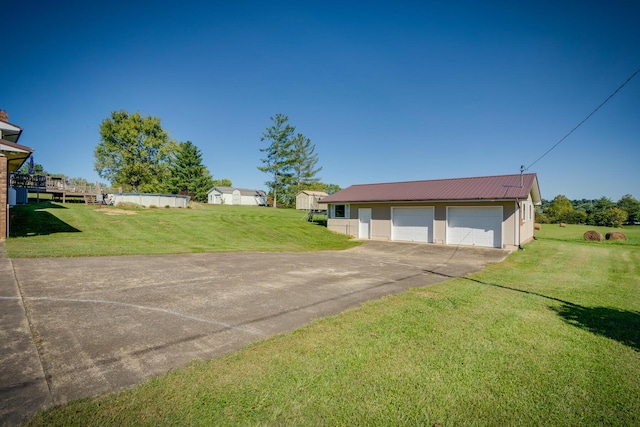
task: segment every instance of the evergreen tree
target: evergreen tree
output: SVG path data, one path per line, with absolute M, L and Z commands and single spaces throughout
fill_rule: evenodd
M 289 183 L 291 164 L 292 166 L 292 135 L 295 130 L 295 128 L 287 123 L 289 118 L 286 115 L 278 113 L 275 117 L 270 117 L 274 125 L 267 127 L 261 138 L 261 141 L 268 141 L 269 145 L 264 148 L 259 148 L 261 152 L 266 153 L 266 158 L 260 160 L 264 165 L 257 168 L 263 172 L 272 174 L 273 180 L 265 183 L 272 189 L 273 203 L 273 207 L 277 207 L 278 199 L 278 195 L 284 201 L 284 192 L 280 196 L 279 191 Z
M 296 194 L 321 180 L 316 175 L 323 167 L 315 168 L 318 161 L 318 155 L 315 151 L 315 144 L 312 144 L 310 139 L 299 133 L 292 139 L 292 170 L 293 184 L 294 188 L 292 189 L 294 199 Z
M 186 194 L 190 195 L 198 202 L 207 202 L 207 193 L 213 186 L 213 180 L 209 171 L 202 163 L 202 153 L 192 142 L 188 141 L 180 144 L 175 156 L 175 160 L 170 168 L 169 191 L 174 194 Z
M 34 175 L 45 176 L 48 174 L 44 169 L 42 164 L 36 163 L 34 165 Z M 18 171 L 18 173 L 23 174 L 29 174 L 29 168 L 30 170 L 29 162 L 25 162 L 22 166 Z

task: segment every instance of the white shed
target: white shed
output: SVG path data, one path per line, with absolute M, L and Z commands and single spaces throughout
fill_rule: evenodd
M 246 205 L 251 206 L 267 206 L 267 196 L 265 192 L 261 190 L 248 189 L 229 187 L 213 187 L 208 193 L 208 203 L 211 204 Z

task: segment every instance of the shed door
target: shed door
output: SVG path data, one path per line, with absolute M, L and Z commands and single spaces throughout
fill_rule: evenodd
M 239 190 L 234 190 L 232 194 L 232 204 L 235 205 L 240 205 L 241 203 L 241 195 Z
M 422 242 L 433 242 L 433 231 L 434 211 L 433 207 L 394 207 L 392 210 L 392 232 L 391 234 L 392 240 L 399 241 Z
M 447 244 L 502 248 L 502 220 L 503 216 L 502 207 L 499 206 L 495 207 L 447 207 Z
M 364 239 L 371 239 L 371 218 L 372 214 L 371 212 L 371 208 L 359 208 L 358 210 L 359 228 L 359 232 L 358 237 Z

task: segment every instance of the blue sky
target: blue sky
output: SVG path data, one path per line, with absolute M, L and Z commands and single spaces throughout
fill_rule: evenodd
M 316 144 L 322 181 L 346 187 L 355 184 L 519 173 L 520 165 L 529 166 L 591 112 L 640 67 L 640 2 L 552 1 L 449 2 L 413 1 L 376 2 L 336 1 L 181 1 L 39 2 L 35 1 L 2 2 L 4 63 L 0 69 L 0 108 L 7 111 L 11 122 L 24 128 L 20 143 L 35 148 L 35 160 L 51 172 L 100 181 L 93 167 L 100 122 L 119 109 L 158 117 L 173 139 L 192 142 L 203 152 L 203 161 L 215 178 L 230 178 L 236 187 L 263 188 L 268 176 L 257 170 L 262 157 L 260 136 L 276 113 L 288 114 L 291 124 Z M 537 173 L 544 199 L 563 194 L 572 199 L 610 197 L 615 201 L 628 192 L 640 199 L 640 74 L 566 140 L 527 171 Z

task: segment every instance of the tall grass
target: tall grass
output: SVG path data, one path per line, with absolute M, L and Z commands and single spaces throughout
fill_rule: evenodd
M 78 401 L 38 414 L 30 425 L 402 425 L 483 426 L 506 425 L 559 426 L 594 425 L 628 426 L 640 424 L 640 245 L 584 243 L 556 227 L 541 232 L 538 239 L 502 262 L 476 274 L 367 303 L 363 307 L 316 322 L 292 333 L 280 335 L 215 360 L 191 362 L 187 367 L 128 390 L 103 397 Z M 575 228 L 579 236 L 589 228 Z

